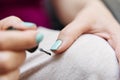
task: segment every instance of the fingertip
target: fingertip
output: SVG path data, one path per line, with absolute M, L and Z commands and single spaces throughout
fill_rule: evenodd
M 37 25 L 35 23 L 29 22 L 22 22 L 21 25 L 27 29 L 37 29 Z
M 60 46 L 61 46 L 63 41 L 59 39 L 57 40 L 56 40 L 54 44 L 51 46 L 50 50 L 55 53 L 61 53 L 61 51 Z
M 30 28 L 36 26 L 36 24 L 29 22 L 23 22 L 20 24 L 24 25 L 24 26 L 29 28 L 30 26 Z
M 58 39 L 58 41 L 57 39 L 53 45 L 52 44 L 51 50 L 54 51 L 58 50 L 58 49 L 61 45 L 62 44 L 62 40 Z
M 66 51 L 71 45 L 72 44 L 71 41 L 69 41 L 65 39 L 59 39 L 55 41 L 55 42 L 50 49 L 51 51 L 57 54 L 60 54 Z
M 38 32 L 36 35 L 35 41 L 36 39 L 36 44 L 38 44 L 43 40 L 44 36 L 42 33 Z

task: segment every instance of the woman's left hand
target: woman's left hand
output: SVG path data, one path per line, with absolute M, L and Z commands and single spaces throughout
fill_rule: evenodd
M 66 26 L 60 33 L 58 37 L 58 39 L 55 44 L 51 47 L 51 50 L 55 52 L 55 53 L 59 53 L 63 52 L 70 47 L 75 40 L 81 35 L 87 33 L 94 34 L 103 38 L 108 41 L 108 42 L 114 49 L 117 55 L 118 60 L 120 61 L 120 26 L 119 24 L 115 19 L 110 12 L 104 5 L 101 1 L 97 0 L 96 1 L 92 0 L 94 1 L 92 2 L 87 3 L 81 11 L 79 11 L 79 12 L 73 21 Z

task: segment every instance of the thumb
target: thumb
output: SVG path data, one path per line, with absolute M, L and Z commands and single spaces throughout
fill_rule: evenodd
M 15 16 L 11 16 L 6 18 L 5 18 L 1 20 L 0 21 L 0 30 L 8 30 L 12 29 L 21 30 L 36 30 L 37 29 L 36 24 L 29 22 L 24 22 L 19 18 Z M 11 27 L 12 27 L 12 28 L 11 29 Z
M 79 20 L 79 19 L 83 19 L 81 18 L 78 19 L 78 18 L 74 20 L 63 29 L 60 33 L 57 40 L 56 41 L 51 48 L 52 51 L 56 53 L 61 53 L 68 49 L 72 44 L 82 33 L 86 32 L 89 28 L 89 26 L 87 24 L 89 23 L 83 20 Z

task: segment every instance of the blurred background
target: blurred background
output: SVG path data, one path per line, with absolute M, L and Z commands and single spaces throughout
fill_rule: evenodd
M 13 15 L 18 17 L 22 19 L 23 21 L 36 23 L 38 26 L 43 26 L 48 28 L 52 28 L 50 27 L 54 24 L 52 24 L 52 20 L 48 11 L 48 8 L 47 10 L 45 3 L 46 5 L 46 1 L 44 0 L 0 0 L 0 19 L 2 19 L 6 17 L 11 16 Z

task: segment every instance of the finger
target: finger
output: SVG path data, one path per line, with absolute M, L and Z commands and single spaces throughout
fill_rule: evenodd
M 74 19 L 76 20 L 72 20 L 74 21 L 72 22 L 65 27 L 60 33 L 57 40 L 56 41 L 51 48 L 51 50 L 55 52 L 56 53 L 60 53 L 64 51 L 69 48 L 72 44 L 80 35 L 89 30 L 90 26 L 89 25 L 91 22 L 88 17 L 88 21 L 86 17 L 85 19 L 84 16 L 79 16 L 81 17 Z
M 0 80 L 18 80 L 19 78 L 19 70 L 18 69 L 13 71 L 12 71 L 5 74 L 0 75 Z
M 36 25 L 33 23 L 28 22 L 24 22 L 19 18 L 14 16 L 10 16 L 10 17 L 5 18 L 0 21 L 0 30 L 6 30 L 10 28 L 8 27 L 13 27 L 14 29 L 21 30 L 27 30 L 27 29 L 31 30 L 35 30 L 36 29 Z
M 39 32 L 31 30 L 26 30 L 28 31 L 1 31 L 0 34 L 0 50 L 23 50 L 32 48 L 39 44 L 39 42 L 41 42 L 43 38 L 43 34 L 42 34 Z
M 119 62 L 120 65 L 120 34 L 119 36 L 120 32 L 120 28 L 119 24 L 115 26 L 117 27 L 113 29 L 112 29 L 110 33 L 111 33 L 111 38 L 108 39 L 109 44 L 110 44 L 115 51 L 116 52 L 116 56 Z
M 25 51 L 0 51 L 0 74 L 5 74 L 9 72 L 19 68 L 23 63 L 25 60 L 26 55 Z
M 103 6 L 102 8 L 98 3 L 99 2 L 95 2 L 95 3 L 92 4 L 92 3 L 87 6 L 77 14 L 76 18 L 61 31 L 58 37 L 58 40 L 55 42 L 51 48 L 51 50 L 55 52 L 56 53 L 60 53 L 68 49 L 79 36 L 84 33 L 94 33 L 102 31 L 102 30 L 101 28 L 97 26 L 98 27 L 95 27 L 97 23 L 99 23 L 101 22 L 96 20 L 102 17 L 100 15 L 102 14 L 96 14 L 95 15 L 94 10 L 99 8 L 99 9 L 103 11 L 105 10 L 102 10 Z M 106 37 L 108 37 L 108 35 L 106 33 L 102 34 Z
M 60 33 L 55 43 L 52 45 L 51 50 L 55 52 L 56 53 L 61 53 L 68 49 L 79 36 L 84 33 L 88 31 L 89 31 L 90 27 L 91 27 L 90 24 L 94 23 L 95 19 L 96 18 L 90 15 L 92 14 L 91 7 L 89 8 L 90 7 L 85 7 L 84 9 L 79 12 L 78 13 L 73 21 L 66 26 Z

